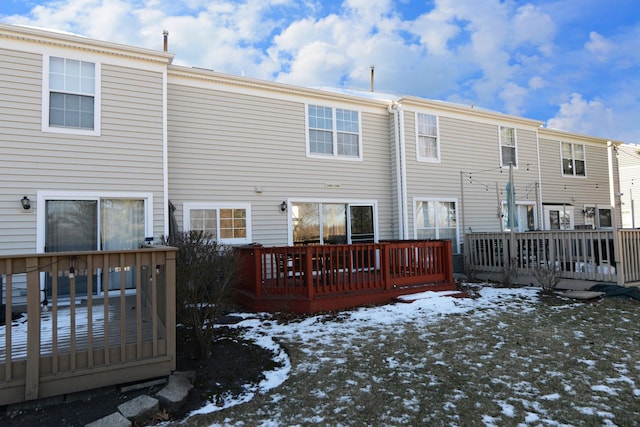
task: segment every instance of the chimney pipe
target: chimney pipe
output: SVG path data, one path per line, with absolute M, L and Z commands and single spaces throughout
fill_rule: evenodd
M 164 43 L 163 48 L 164 52 L 168 52 L 168 37 L 169 33 L 167 30 L 163 30 L 163 35 Z
M 370 91 L 373 92 L 374 92 L 374 75 L 375 65 L 371 65 L 370 68 L 371 72 L 370 83 Z

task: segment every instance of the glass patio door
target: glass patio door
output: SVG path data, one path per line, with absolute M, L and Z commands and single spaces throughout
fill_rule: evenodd
M 45 252 L 93 251 L 98 249 L 98 200 L 46 200 L 45 205 L 45 214 L 46 218 L 45 231 Z M 78 265 L 76 273 L 76 285 L 75 292 L 77 296 L 87 295 L 87 279 L 86 272 Z M 62 297 L 70 295 L 70 282 L 68 272 L 58 277 L 57 294 Z M 50 275 L 45 276 L 45 295 L 51 298 L 53 282 Z M 96 293 L 98 289 L 97 280 L 93 280 L 92 293 Z M 69 266 L 58 266 L 60 271 L 68 270 Z
M 145 201 L 141 199 L 119 199 L 98 198 L 90 200 L 45 200 L 45 252 L 58 252 L 100 250 L 118 250 L 137 249 L 145 238 Z M 109 269 L 108 274 L 109 290 L 120 289 L 121 274 L 125 275 L 125 288 L 133 288 L 135 272 L 131 270 Z M 81 276 L 84 270 L 78 265 L 76 276 L 76 295 L 86 295 L 86 276 Z M 69 295 L 68 276 L 59 277 L 58 295 Z M 102 293 L 101 285 L 104 281 L 101 273 L 94 280 L 93 293 Z M 45 291 L 50 295 L 52 285 L 48 279 Z

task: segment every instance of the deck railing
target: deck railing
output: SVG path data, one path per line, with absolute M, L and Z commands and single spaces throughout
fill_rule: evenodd
M 7 320 L 0 328 L 0 405 L 41 398 L 166 375 L 175 369 L 175 248 L 157 246 L 125 251 L 73 252 L 7 256 L 0 256 L 0 276 L 3 293 L 0 319 Z
M 620 251 L 620 256 L 623 266 L 623 282 L 626 284 L 635 284 L 640 283 L 640 229 L 621 229 L 623 230 L 618 230 Z
M 504 232 L 490 233 L 476 232 L 466 234 L 464 248 L 466 269 L 479 272 L 502 274 L 505 266 L 514 266 L 518 275 L 530 276 L 536 268 L 555 268 L 562 278 L 598 281 L 617 282 L 619 278 L 626 284 L 640 281 L 640 230 L 618 230 L 619 250 L 620 254 L 616 255 L 616 244 L 613 231 L 591 230 L 573 230 L 571 231 L 541 231 L 514 233 Z M 618 277 L 618 272 L 622 270 L 622 277 Z
M 453 273 L 450 241 L 394 241 L 376 243 L 274 247 L 251 246 L 238 249 L 243 264 L 241 280 L 236 289 L 256 301 L 290 297 L 308 301 L 366 294 L 392 292 L 408 287 L 432 284 L 453 284 Z

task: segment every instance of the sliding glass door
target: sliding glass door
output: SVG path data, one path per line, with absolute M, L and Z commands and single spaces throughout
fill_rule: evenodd
M 45 252 L 63 252 L 76 251 L 137 249 L 145 239 L 145 199 L 103 198 L 97 197 L 89 200 L 61 200 L 51 199 L 45 200 Z M 120 289 L 121 279 L 124 274 L 125 288 L 133 288 L 134 271 L 120 271 L 120 269 L 109 269 L 108 274 L 109 290 Z M 87 294 L 87 273 L 80 264 L 76 268 L 76 295 Z M 58 295 L 69 295 L 68 274 L 59 278 Z M 104 271 L 94 279 L 92 293 L 99 293 L 103 291 Z M 46 294 L 51 295 L 51 281 L 49 277 L 46 286 Z

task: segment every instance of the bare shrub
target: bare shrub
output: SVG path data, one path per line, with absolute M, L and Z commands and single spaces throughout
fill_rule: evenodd
M 511 287 L 514 285 L 515 281 L 518 276 L 518 272 L 517 259 L 513 258 L 508 261 L 505 261 L 502 266 L 502 275 L 501 286 L 506 287 Z
M 561 278 L 561 271 L 555 264 L 551 263 L 546 263 L 533 269 L 533 275 L 536 280 L 542 288 L 542 293 L 549 294 L 553 292 L 557 286 Z
M 232 248 L 218 243 L 208 235 L 198 231 L 191 231 L 173 236 L 168 243 L 178 248 L 176 256 L 176 321 L 186 327 L 198 349 L 200 358 L 207 359 L 210 355 L 212 343 L 216 333 L 215 322 L 221 316 L 229 312 L 233 305 L 233 287 L 235 283 L 235 275 L 239 265 L 239 261 Z

